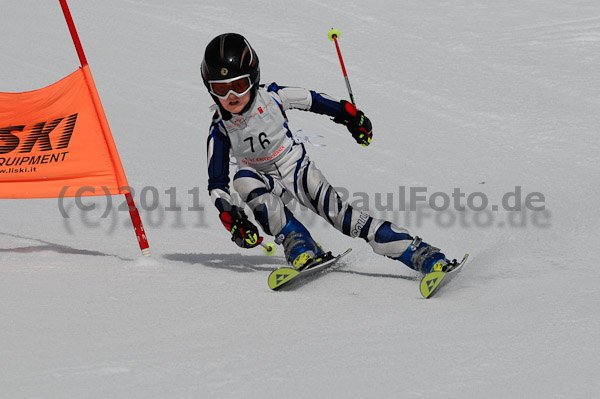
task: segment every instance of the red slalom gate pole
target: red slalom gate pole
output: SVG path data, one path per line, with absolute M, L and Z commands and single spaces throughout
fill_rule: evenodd
M 151 256 L 149 245 L 141 219 L 139 212 L 134 203 L 133 197 L 129 191 L 125 193 L 125 195 L 130 215 L 135 232 L 141 251 L 144 256 Z
M 80 40 L 73 21 L 72 16 L 68 7 L 66 0 L 59 0 L 64 15 L 73 41 L 78 55 L 80 60 L 81 66 L 85 66 L 88 65 Z
M 151 256 L 148 242 L 138 209 L 136 207 L 130 191 L 124 193 L 127 202 L 130 215 L 134 229 L 141 251 L 144 256 Z M 74 44 L 82 67 L 89 67 L 77 32 L 74 23 L 73 19 L 67 4 L 66 0 L 59 0 L 64 15 Z M 103 127 L 108 127 L 108 123 L 97 93 L 97 90 L 90 73 L 86 73 L 86 77 L 88 81 L 88 85 L 92 93 L 92 99 L 97 113 Z
M 344 77 L 350 98 L 352 104 L 356 106 L 356 104 L 350 84 L 343 60 L 338 42 L 338 39 L 341 35 L 339 30 L 333 28 L 329 31 L 328 36 L 331 41 L 334 41 Z

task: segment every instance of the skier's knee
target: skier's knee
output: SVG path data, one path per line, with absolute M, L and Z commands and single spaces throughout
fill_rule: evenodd
M 233 184 L 234 189 L 240 196 L 242 200 L 246 203 L 263 194 L 269 192 L 267 185 L 259 174 L 249 169 L 241 169 L 234 175 Z

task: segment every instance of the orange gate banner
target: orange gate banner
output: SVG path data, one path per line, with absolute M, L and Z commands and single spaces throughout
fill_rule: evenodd
M 109 195 L 129 193 L 128 183 L 94 85 L 89 69 L 87 64 L 61 80 L 40 90 L 20 93 L 0 93 L 0 198 L 47 198 L 78 195 L 78 191 L 84 195 Z

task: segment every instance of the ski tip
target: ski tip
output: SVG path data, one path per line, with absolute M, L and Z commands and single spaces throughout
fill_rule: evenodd
M 324 270 L 325 269 L 331 267 L 342 257 L 348 254 L 353 249 L 349 248 L 343 253 L 338 255 L 333 255 L 329 251 L 324 259 L 320 262 L 315 263 L 312 267 L 310 266 L 299 270 L 291 267 L 282 267 L 275 270 L 270 273 L 268 279 L 268 284 L 270 289 L 276 291 L 286 286 L 289 286 L 293 284 L 292 280 L 299 281 L 295 277 L 303 276 L 305 277 Z
M 420 292 L 424 298 L 430 298 L 437 290 L 439 286 L 446 274 L 445 272 L 440 271 L 438 272 L 433 272 L 429 273 L 422 278 L 420 285 Z
M 298 270 L 286 267 L 285 267 L 274 270 L 274 271 L 270 273 L 268 280 L 268 285 L 271 290 L 276 290 L 295 277 L 299 274 Z

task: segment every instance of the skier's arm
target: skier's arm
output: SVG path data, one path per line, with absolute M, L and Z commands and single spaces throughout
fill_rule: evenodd
M 280 99 L 284 110 L 291 109 L 298 109 L 308 111 L 333 117 L 334 122 L 345 125 L 356 141 L 363 146 L 368 146 L 372 138 L 372 125 L 369 119 L 351 103 L 344 100 L 338 101 L 325 94 L 301 88 L 296 88 L 279 86 L 274 82 L 268 87 L 268 91 L 276 92 Z
M 220 213 L 231 207 L 232 201 L 229 189 L 229 154 L 231 146 L 229 139 L 220 131 L 217 123 L 212 123 L 207 143 L 208 182 L 208 189 L 211 200 Z
M 229 190 L 229 154 L 231 146 L 229 139 L 220 129 L 218 122 L 212 123 L 207 145 L 208 170 L 209 180 L 208 188 L 211 199 L 219 212 L 219 217 L 223 225 L 231 234 L 231 239 L 239 246 L 243 248 L 251 248 L 257 246 L 262 242 L 263 238 L 259 236 L 259 232 L 254 224 L 250 222 L 242 209 L 234 205 Z
M 280 86 L 275 83 L 272 83 L 267 87 L 267 91 L 276 93 L 280 100 L 281 105 L 284 111 L 291 109 L 297 109 L 330 116 L 335 118 L 341 115 L 343 111 L 341 102 L 325 94 L 297 87 L 292 87 Z

